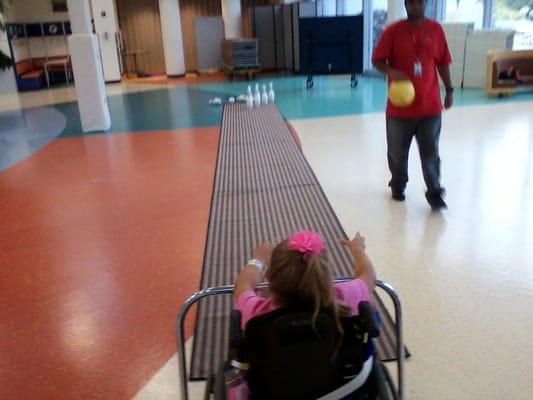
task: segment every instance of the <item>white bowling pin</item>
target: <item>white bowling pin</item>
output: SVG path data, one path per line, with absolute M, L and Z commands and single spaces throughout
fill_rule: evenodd
M 263 105 L 267 105 L 269 102 L 269 98 L 266 90 L 266 86 L 264 83 L 262 86 L 263 91 L 262 92 L 262 96 L 261 100 Z
M 260 85 L 256 84 L 255 91 L 254 100 L 253 98 L 254 106 L 256 107 L 260 107 L 261 105 L 261 95 L 259 90 L 259 86 Z
M 273 88 L 273 84 L 271 81 L 269 84 L 269 88 L 268 97 L 269 103 L 273 104 L 275 101 L 275 93 Z
M 250 92 L 246 97 L 246 106 L 249 110 L 253 109 L 254 103 L 253 96 L 250 90 Z

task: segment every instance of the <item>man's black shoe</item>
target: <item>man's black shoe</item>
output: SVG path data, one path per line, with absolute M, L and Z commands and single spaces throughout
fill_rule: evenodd
M 432 209 L 432 210 L 437 211 L 443 209 L 447 209 L 447 205 L 443 199 L 444 190 L 434 194 L 430 194 L 426 193 L 426 198 Z
M 405 199 L 405 195 L 403 190 L 397 190 L 393 189 L 392 192 L 392 199 L 396 201 L 404 201 Z

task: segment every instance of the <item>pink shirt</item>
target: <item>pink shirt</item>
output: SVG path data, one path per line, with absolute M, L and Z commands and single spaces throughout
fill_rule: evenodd
M 242 325 L 243 329 L 248 321 L 252 318 L 269 312 L 278 308 L 273 299 L 258 296 L 254 291 L 246 291 L 240 295 L 236 302 L 236 308 L 242 312 Z M 358 315 L 358 304 L 362 301 L 370 301 L 370 294 L 366 283 L 360 279 L 355 279 L 350 281 L 334 284 L 335 295 L 337 299 L 341 301 L 351 309 L 352 315 Z

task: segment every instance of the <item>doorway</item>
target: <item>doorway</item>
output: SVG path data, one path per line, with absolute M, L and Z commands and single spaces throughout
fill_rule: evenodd
M 165 74 L 165 65 L 160 16 L 159 8 L 157 0 L 117 0 L 117 9 L 120 28 L 122 34 L 123 46 L 122 54 L 124 69 L 127 75 L 145 76 Z

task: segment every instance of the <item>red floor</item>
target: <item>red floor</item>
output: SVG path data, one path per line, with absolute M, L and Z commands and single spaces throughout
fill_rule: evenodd
M 57 140 L 34 156 L 0 174 L 0 269 L 0 399 L 130 399 L 175 352 L 175 316 L 184 299 L 198 288 L 208 219 L 218 140 L 218 127 L 191 130 L 87 137 Z

